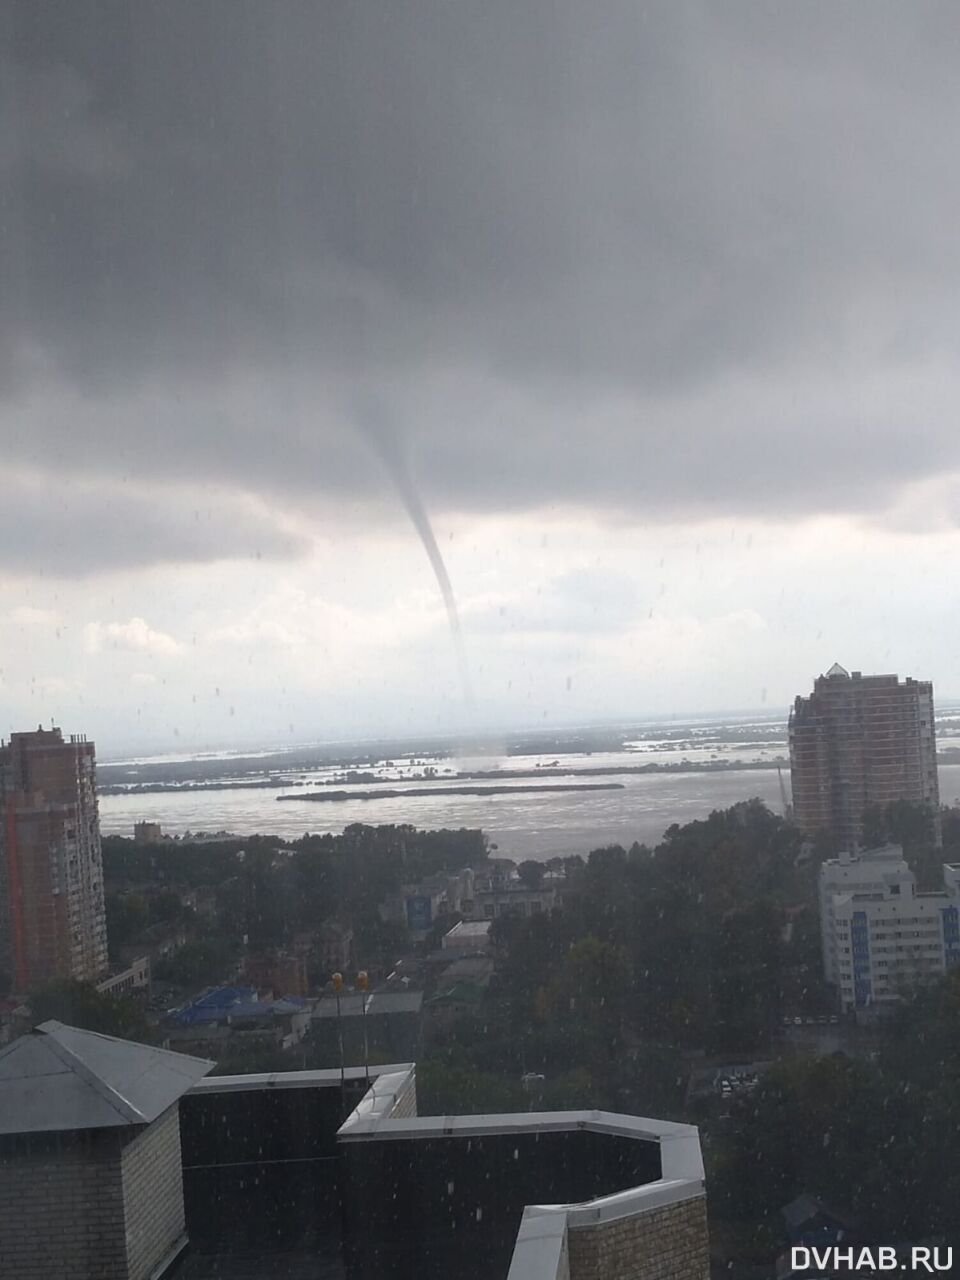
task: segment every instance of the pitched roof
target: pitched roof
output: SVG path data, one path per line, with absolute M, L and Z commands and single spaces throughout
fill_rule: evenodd
M 830 1207 L 816 1197 L 804 1192 L 780 1210 L 788 1230 L 796 1230 L 821 1215 L 850 1230 L 855 1224 L 849 1216 Z
M 482 987 L 473 981 L 462 980 L 456 982 L 447 989 L 439 992 L 424 1003 L 429 1006 L 438 1006 L 450 1004 L 478 1004 L 483 998 L 484 992 Z
M 0 1051 L 0 1135 L 115 1127 L 150 1123 L 212 1069 L 214 1062 L 71 1027 L 50 1019 Z

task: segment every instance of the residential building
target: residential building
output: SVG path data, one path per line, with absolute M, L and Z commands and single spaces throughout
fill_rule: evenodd
M 0 747 L 0 964 L 11 973 L 15 990 L 23 993 L 42 983 L 56 978 L 99 979 L 107 970 L 107 945 L 94 744 L 77 735 L 65 742 L 59 728 L 13 734 L 9 743 Z
M 169 1012 L 169 1021 L 177 1025 L 186 1026 L 221 1023 L 226 1024 L 231 1009 L 247 1005 L 258 1000 L 258 993 L 254 987 L 229 984 L 209 989 L 182 1006 Z
M 159 823 L 148 821 L 139 821 L 134 824 L 134 842 L 140 844 L 153 844 L 160 843 L 163 839 L 162 827 Z
M 313 1002 L 293 994 L 276 999 L 260 999 L 254 987 L 229 985 L 210 990 L 165 1017 L 162 1026 L 165 1047 L 217 1057 L 227 1049 L 234 1049 L 243 1044 L 268 1044 L 280 1049 L 290 1049 L 302 1040 L 310 1026 Z
M 485 951 L 489 948 L 491 923 L 488 919 L 481 921 L 460 921 L 444 935 L 441 941 L 441 949 L 445 952 L 462 952 Z
M 909 678 L 901 681 L 897 675 L 864 676 L 858 671 L 849 673 L 837 663 L 815 681 L 811 696 L 796 698 L 789 722 L 793 815 L 798 826 L 807 834 L 823 833 L 830 837 L 836 849 L 856 850 L 863 842 L 865 812 L 872 807 L 881 808 L 898 799 L 928 806 L 938 831 L 939 796 L 932 683 Z
M 160 920 L 141 931 L 135 944 L 120 948 L 120 956 L 124 963 L 133 964 L 140 955 L 146 956 L 154 966 L 174 956 L 190 939 L 190 935 L 184 923 L 175 920 L 171 921 Z
M 322 969 L 327 972 L 343 972 L 351 968 L 353 957 L 354 933 L 349 925 L 333 920 L 328 920 L 321 925 L 316 937 L 315 951 Z
M 329 994 L 315 1002 L 312 1012 L 312 1049 L 318 1064 L 332 1066 L 339 1063 L 342 1044 L 345 1061 L 359 1063 L 372 1058 L 377 1061 L 402 1059 L 416 1054 L 420 1038 L 422 991 L 403 989 L 368 992 L 354 992 L 341 995 L 339 1002 Z
M 307 964 L 305 956 L 294 951 L 276 951 L 265 953 L 248 955 L 243 962 L 243 973 L 249 984 L 262 991 L 268 991 L 277 996 L 290 995 L 303 998 L 308 992 Z
M 530 886 L 518 879 L 483 885 L 478 882 L 473 905 L 473 919 L 491 921 L 507 915 L 530 917 L 553 910 L 557 903 L 557 891 L 555 885 L 545 881 L 538 887 Z
M 877 900 L 886 896 L 895 897 L 903 893 L 903 885 L 913 885 L 914 879 L 903 856 L 902 847 L 890 844 L 854 856 L 847 853 L 821 863 L 818 885 L 822 956 L 826 981 L 834 985 L 839 981 L 836 944 L 836 902 L 848 896 Z
M 126 967 L 99 981 L 95 986 L 98 992 L 115 996 L 140 996 L 145 998 L 149 996 L 151 981 L 151 969 L 149 956 L 144 955 L 136 958 Z
M 414 940 L 423 940 L 437 920 L 457 914 L 472 918 L 475 910 L 475 879 L 479 875 L 468 867 L 451 874 L 438 873 L 414 885 L 405 885 L 399 893 L 379 905 L 379 914 L 383 921 L 407 926 Z
M 192 900 L 190 904 L 197 916 L 204 918 L 213 918 L 217 912 L 217 888 L 213 886 L 198 886 L 192 890 Z M 185 899 L 182 899 L 183 905 L 188 905 Z
M 960 865 L 944 864 L 944 892 L 916 893 L 916 881 L 897 846 L 888 846 L 856 855 L 844 854 L 821 865 L 819 892 L 825 979 L 837 987 L 842 1011 L 870 1015 L 894 1006 L 912 986 L 943 974 L 960 962 Z

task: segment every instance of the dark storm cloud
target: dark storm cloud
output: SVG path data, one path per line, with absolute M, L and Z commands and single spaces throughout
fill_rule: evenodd
M 254 501 L 242 501 L 223 494 L 172 492 L 131 483 L 117 487 L 67 481 L 53 489 L 39 477 L 6 475 L 0 478 L 0 568 L 15 575 L 46 574 L 76 578 L 104 571 L 140 568 L 158 564 L 207 562 L 240 558 L 273 560 L 287 559 L 303 552 L 306 546 L 298 536 L 285 531 Z
M 135 461 L 172 482 L 214 479 L 301 504 L 376 493 L 383 476 L 350 419 L 358 390 L 374 389 L 390 405 L 431 503 L 480 510 L 576 501 L 612 513 L 697 514 L 882 508 L 904 482 L 960 466 L 953 367 L 960 319 L 960 167 L 956 162 L 960 13 L 953 4 L 523 3 L 499 0 L 473 5 L 217 0 L 142 4 L 12 0 L 0 15 L 0 174 L 2 178 L 1 431 L 6 456 L 49 471 L 109 476 Z

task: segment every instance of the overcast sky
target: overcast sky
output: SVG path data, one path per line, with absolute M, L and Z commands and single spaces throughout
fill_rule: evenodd
M 932 678 L 941 697 L 960 695 L 960 490 L 960 162 L 960 10 L 954 3 L 688 3 L 251 0 L 6 0 L 0 21 L 0 732 L 48 720 L 96 736 L 101 749 L 246 743 L 784 705 L 830 663 Z M 438 584 L 385 455 L 412 480 L 431 518 L 457 597 L 476 706 L 467 712 Z

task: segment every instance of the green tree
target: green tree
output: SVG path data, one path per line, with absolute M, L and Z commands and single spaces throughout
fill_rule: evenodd
M 119 963 L 122 949 L 135 942 L 150 921 L 146 902 L 142 895 L 135 893 L 108 893 L 105 898 L 106 921 L 109 955 L 114 964 Z
M 228 981 L 236 970 L 237 950 L 233 944 L 223 938 L 209 938 L 187 944 L 176 951 L 172 956 L 158 962 L 154 969 L 156 979 L 186 987 L 195 987 Z
M 540 888 L 543 881 L 545 869 L 542 863 L 531 860 L 527 860 L 520 863 L 517 869 L 518 877 L 525 886 L 535 890 Z
M 35 989 L 28 999 L 34 1026 L 52 1019 L 80 1028 L 126 1039 L 149 1043 L 153 1038 L 141 1006 L 131 998 L 99 993 L 93 984 L 70 979 L 53 981 Z
M 418 1063 L 417 1074 L 418 1113 L 422 1115 L 467 1114 L 494 1114 L 524 1110 L 526 1099 L 519 1079 L 507 1079 L 500 1075 L 478 1071 L 465 1062 L 448 1062 L 438 1058 L 427 1058 Z
M 717 1154 L 712 1171 L 712 1188 L 717 1208 L 726 1216 L 756 1221 L 778 1210 L 801 1192 L 809 1192 L 861 1215 L 867 1224 L 876 1216 L 878 1178 L 883 1183 L 884 1145 L 890 1135 L 884 1117 L 879 1076 L 869 1065 L 838 1055 L 829 1058 L 793 1060 L 779 1064 L 764 1078 L 755 1094 L 734 1107 L 725 1141 Z

